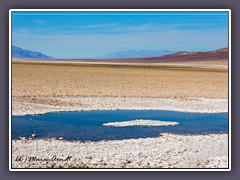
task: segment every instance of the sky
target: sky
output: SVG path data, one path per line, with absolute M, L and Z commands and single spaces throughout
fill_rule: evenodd
M 136 50 L 148 50 L 195 51 L 208 51 L 226 47 L 228 46 L 228 12 L 12 12 L 12 45 L 18 46 L 24 49 L 41 52 L 49 56 L 56 58 L 93 58 L 119 51 Z

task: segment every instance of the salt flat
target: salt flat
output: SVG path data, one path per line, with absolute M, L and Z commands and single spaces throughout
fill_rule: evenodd
M 164 133 L 161 136 L 154 138 L 120 140 L 111 141 L 89 142 L 82 143 L 77 141 L 51 140 L 16 140 L 12 141 L 13 149 L 13 157 L 12 155 L 13 168 L 96 168 L 228 168 L 228 135 L 224 134 L 212 135 L 197 135 L 193 136 L 183 135 L 177 135 Z M 62 159 L 66 159 L 67 156 L 73 156 L 69 161 L 53 161 L 51 160 L 54 155 Z M 30 161 L 29 157 L 36 157 L 39 159 L 51 159 L 48 161 Z M 21 156 L 25 160 L 21 162 L 16 160 L 16 158 Z
M 13 62 L 12 67 L 12 115 L 41 114 L 50 112 L 98 110 L 114 110 L 118 109 L 141 110 L 153 109 L 158 110 L 168 110 L 188 112 L 213 113 L 228 112 L 228 73 L 225 65 L 213 66 L 200 65 L 196 64 L 188 66 L 176 65 L 167 66 L 133 65 L 89 64 L 58 62 L 34 62 L 25 61 L 21 62 Z M 122 167 L 126 168 L 139 167 L 145 167 L 170 168 L 174 167 L 185 168 L 213 168 L 218 167 L 223 168 L 227 168 L 228 160 L 228 134 L 202 135 L 194 135 L 188 136 L 168 134 L 163 134 L 162 136 L 154 138 L 113 141 L 89 142 L 75 142 L 43 139 L 37 140 L 16 140 L 12 141 L 13 149 L 13 167 L 35 168 L 36 167 L 91 167 Z M 67 163 L 59 162 L 42 162 L 29 162 L 27 163 L 15 161 L 16 157 L 20 155 L 29 156 L 40 155 L 38 156 L 50 157 L 55 154 L 62 157 L 68 154 L 73 155 L 73 161 Z

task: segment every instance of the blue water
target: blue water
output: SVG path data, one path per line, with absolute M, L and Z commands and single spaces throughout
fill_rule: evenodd
M 149 110 L 117 110 L 113 111 L 94 111 L 72 112 L 52 113 L 36 116 L 27 115 L 29 116 L 12 116 L 12 139 L 17 139 L 20 137 L 29 137 L 33 134 L 37 134 L 37 138 L 57 138 L 62 137 L 67 140 L 95 141 L 104 140 L 138 138 L 155 137 L 164 132 L 183 134 L 194 134 L 217 133 L 228 133 L 228 113 L 209 114 L 187 113 L 171 111 Z M 133 120 L 137 119 L 145 119 L 180 122 L 180 125 L 176 126 L 148 127 L 141 127 L 137 126 L 127 127 L 119 127 L 103 126 L 102 123 Z

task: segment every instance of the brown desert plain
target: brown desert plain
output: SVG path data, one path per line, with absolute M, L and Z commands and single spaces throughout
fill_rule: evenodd
M 173 55 L 157 58 L 149 58 L 117 60 L 63 60 L 49 61 L 24 59 L 20 60 L 13 59 L 12 64 L 12 115 L 42 114 L 50 112 L 97 110 L 132 109 L 139 109 L 172 110 L 185 112 L 214 113 L 228 112 L 228 52 L 227 48 L 206 53 L 195 53 Z M 12 163 L 13 168 L 60 168 L 142 168 L 228 168 L 228 134 L 198 135 L 178 135 L 165 133 L 156 138 L 87 142 L 70 141 L 47 139 L 29 139 L 13 140 Z M 65 152 L 74 156 L 73 160 L 66 162 L 20 162 L 14 160 L 20 155 L 36 155 L 48 157 L 58 154 L 62 158 Z

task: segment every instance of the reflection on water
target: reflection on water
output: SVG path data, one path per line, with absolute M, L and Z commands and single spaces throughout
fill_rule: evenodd
M 138 138 L 155 137 L 159 135 L 159 133 L 166 132 L 184 134 L 193 134 L 216 133 L 228 133 L 228 113 L 209 114 L 187 113 L 171 111 L 149 110 L 115 110 L 113 111 L 92 111 L 74 112 L 52 113 L 36 116 L 12 116 L 12 139 L 17 139 L 20 137 L 29 137 L 33 134 L 37 134 L 37 138 L 57 138 L 62 137 L 67 140 L 96 141 L 102 140 L 123 139 Z M 141 127 L 137 126 L 127 127 L 119 127 L 103 126 L 102 123 L 125 121 L 136 119 L 143 119 L 180 122 L 180 125 L 176 126 L 148 127 Z

